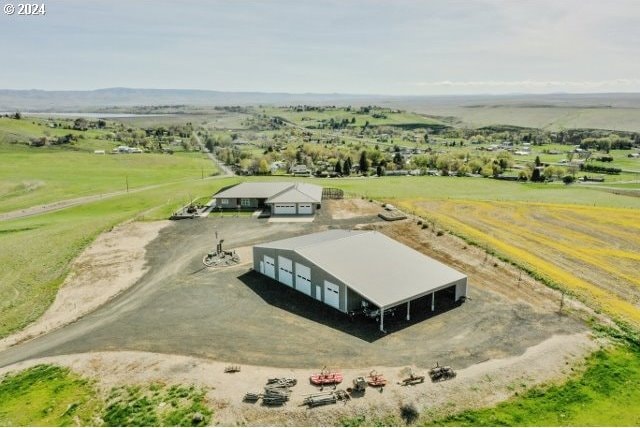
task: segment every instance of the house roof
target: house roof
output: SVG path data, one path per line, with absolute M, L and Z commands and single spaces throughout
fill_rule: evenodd
M 312 203 L 317 203 L 321 202 L 322 196 L 322 187 L 304 183 L 298 183 L 288 188 L 269 198 L 266 202 L 269 203 L 303 203 L 307 202 Z
M 315 185 L 305 183 L 279 182 L 244 182 L 213 195 L 217 198 L 260 198 L 269 199 L 267 203 L 278 202 L 285 202 L 289 203 L 298 202 L 320 202 L 322 198 L 322 187 Z
M 328 231 L 263 244 L 256 247 L 291 250 L 315 264 L 379 307 L 390 307 L 430 293 L 467 277 L 452 268 L 390 238 L 378 232 L 368 231 L 328 230 Z

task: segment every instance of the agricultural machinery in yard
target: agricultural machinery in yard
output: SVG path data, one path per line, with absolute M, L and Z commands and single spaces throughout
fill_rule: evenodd
M 429 374 L 432 382 L 438 382 L 447 380 L 452 379 L 456 377 L 456 372 L 449 366 L 441 366 L 437 363 L 435 364 L 437 365 L 429 370 Z
M 366 302 L 362 302 L 362 305 L 360 309 L 350 311 L 349 314 L 352 320 L 359 318 L 375 319 L 376 323 L 380 321 L 381 313 L 380 309 L 369 306 Z M 385 320 L 389 317 L 395 317 L 395 308 L 384 309 Z

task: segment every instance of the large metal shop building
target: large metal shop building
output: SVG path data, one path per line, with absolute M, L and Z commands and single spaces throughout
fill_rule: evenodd
M 405 305 L 407 319 L 418 311 L 433 311 L 437 300 L 446 300 L 450 303 L 458 302 L 467 295 L 467 276 L 443 264 L 376 231 L 336 229 L 255 245 L 253 249 L 254 270 L 345 313 L 373 305 L 381 310 L 380 329 L 384 330 L 384 310 Z

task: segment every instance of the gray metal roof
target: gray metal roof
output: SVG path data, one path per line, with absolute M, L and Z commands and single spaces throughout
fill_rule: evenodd
M 379 307 L 393 306 L 419 296 L 424 295 L 467 277 L 456 270 L 378 232 L 368 231 L 329 230 L 329 231 L 263 244 L 259 247 L 286 249 L 294 251 L 340 280 L 352 289 Z
M 304 183 L 296 183 L 296 184 L 269 198 L 266 202 L 269 203 L 313 203 L 317 203 L 321 202 L 322 196 L 322 187 L 320 186 Z
M 315 185 L 304 183 L 282 182 L 273 181 L 275 182 L 244 182 L 213 195 L 217 198 L 260 198 L 269 199 L 267 203 L 278 202 L 290 203 L 301 202 L 306 202 L 319 203 L 322 198 L 322 187 Z
M 288 250 L 296 250 L 308 246 L 318 244 L 329 241 L 333 241 L 353 235 L 367 233 L 364 231 L 350 230 L 334 229 L 322 232 L 304 235 L 266 243 L 255 245 L 255 247 L 262 248 L 268 248 Z

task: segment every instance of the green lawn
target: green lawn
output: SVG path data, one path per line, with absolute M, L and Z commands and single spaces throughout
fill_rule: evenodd
M 104 400 L 92 382 L 77 375 L 66 368 L 50 365 L 38 365 L 17 373 L 11 373 L 0 379 L 0 426 L 197 426 L 208 425 L 213 411 L 207 406 L 204 398 L 206 390 L 193 386 L 171 385 L 160 384 L 115 386 Z M 201 416 L 200 421 L 194 421 L 193 417 L 198 412 Z
M 0 426 L 75 426 L 79 424 L 85 426 L 96 426 L 99 422 L 98 416 L 102 406 L 101 400 L 96 397 L 96 390 L 90 382 L 72 373 L 68 369 L 47 365 L 39 365 L 18 373 L 6 375 L 0 382 Z
M 33 148 L 22 146 L 0 144 L 0 212 L 6 212 L 65 199 L 125 190 L 128 181 L 129 189 L 180 180 L 205 177 L 217 173 L 217 169 L 210 160 L 200 153 L 146 154 L 96 155 L 92 153 L 63 150 L 56 148 Z
M 612 349 L 597 352 L 587 359 L 587 368 L 584 374 L 574 377 L 564 384 L 532 389 L 519 396 L 488 409 L 468 411 L 439 420 L 423 421 L 427 425 L 465 426 L 640 426 L 640 348 L 636 345 L 623 345 Z

